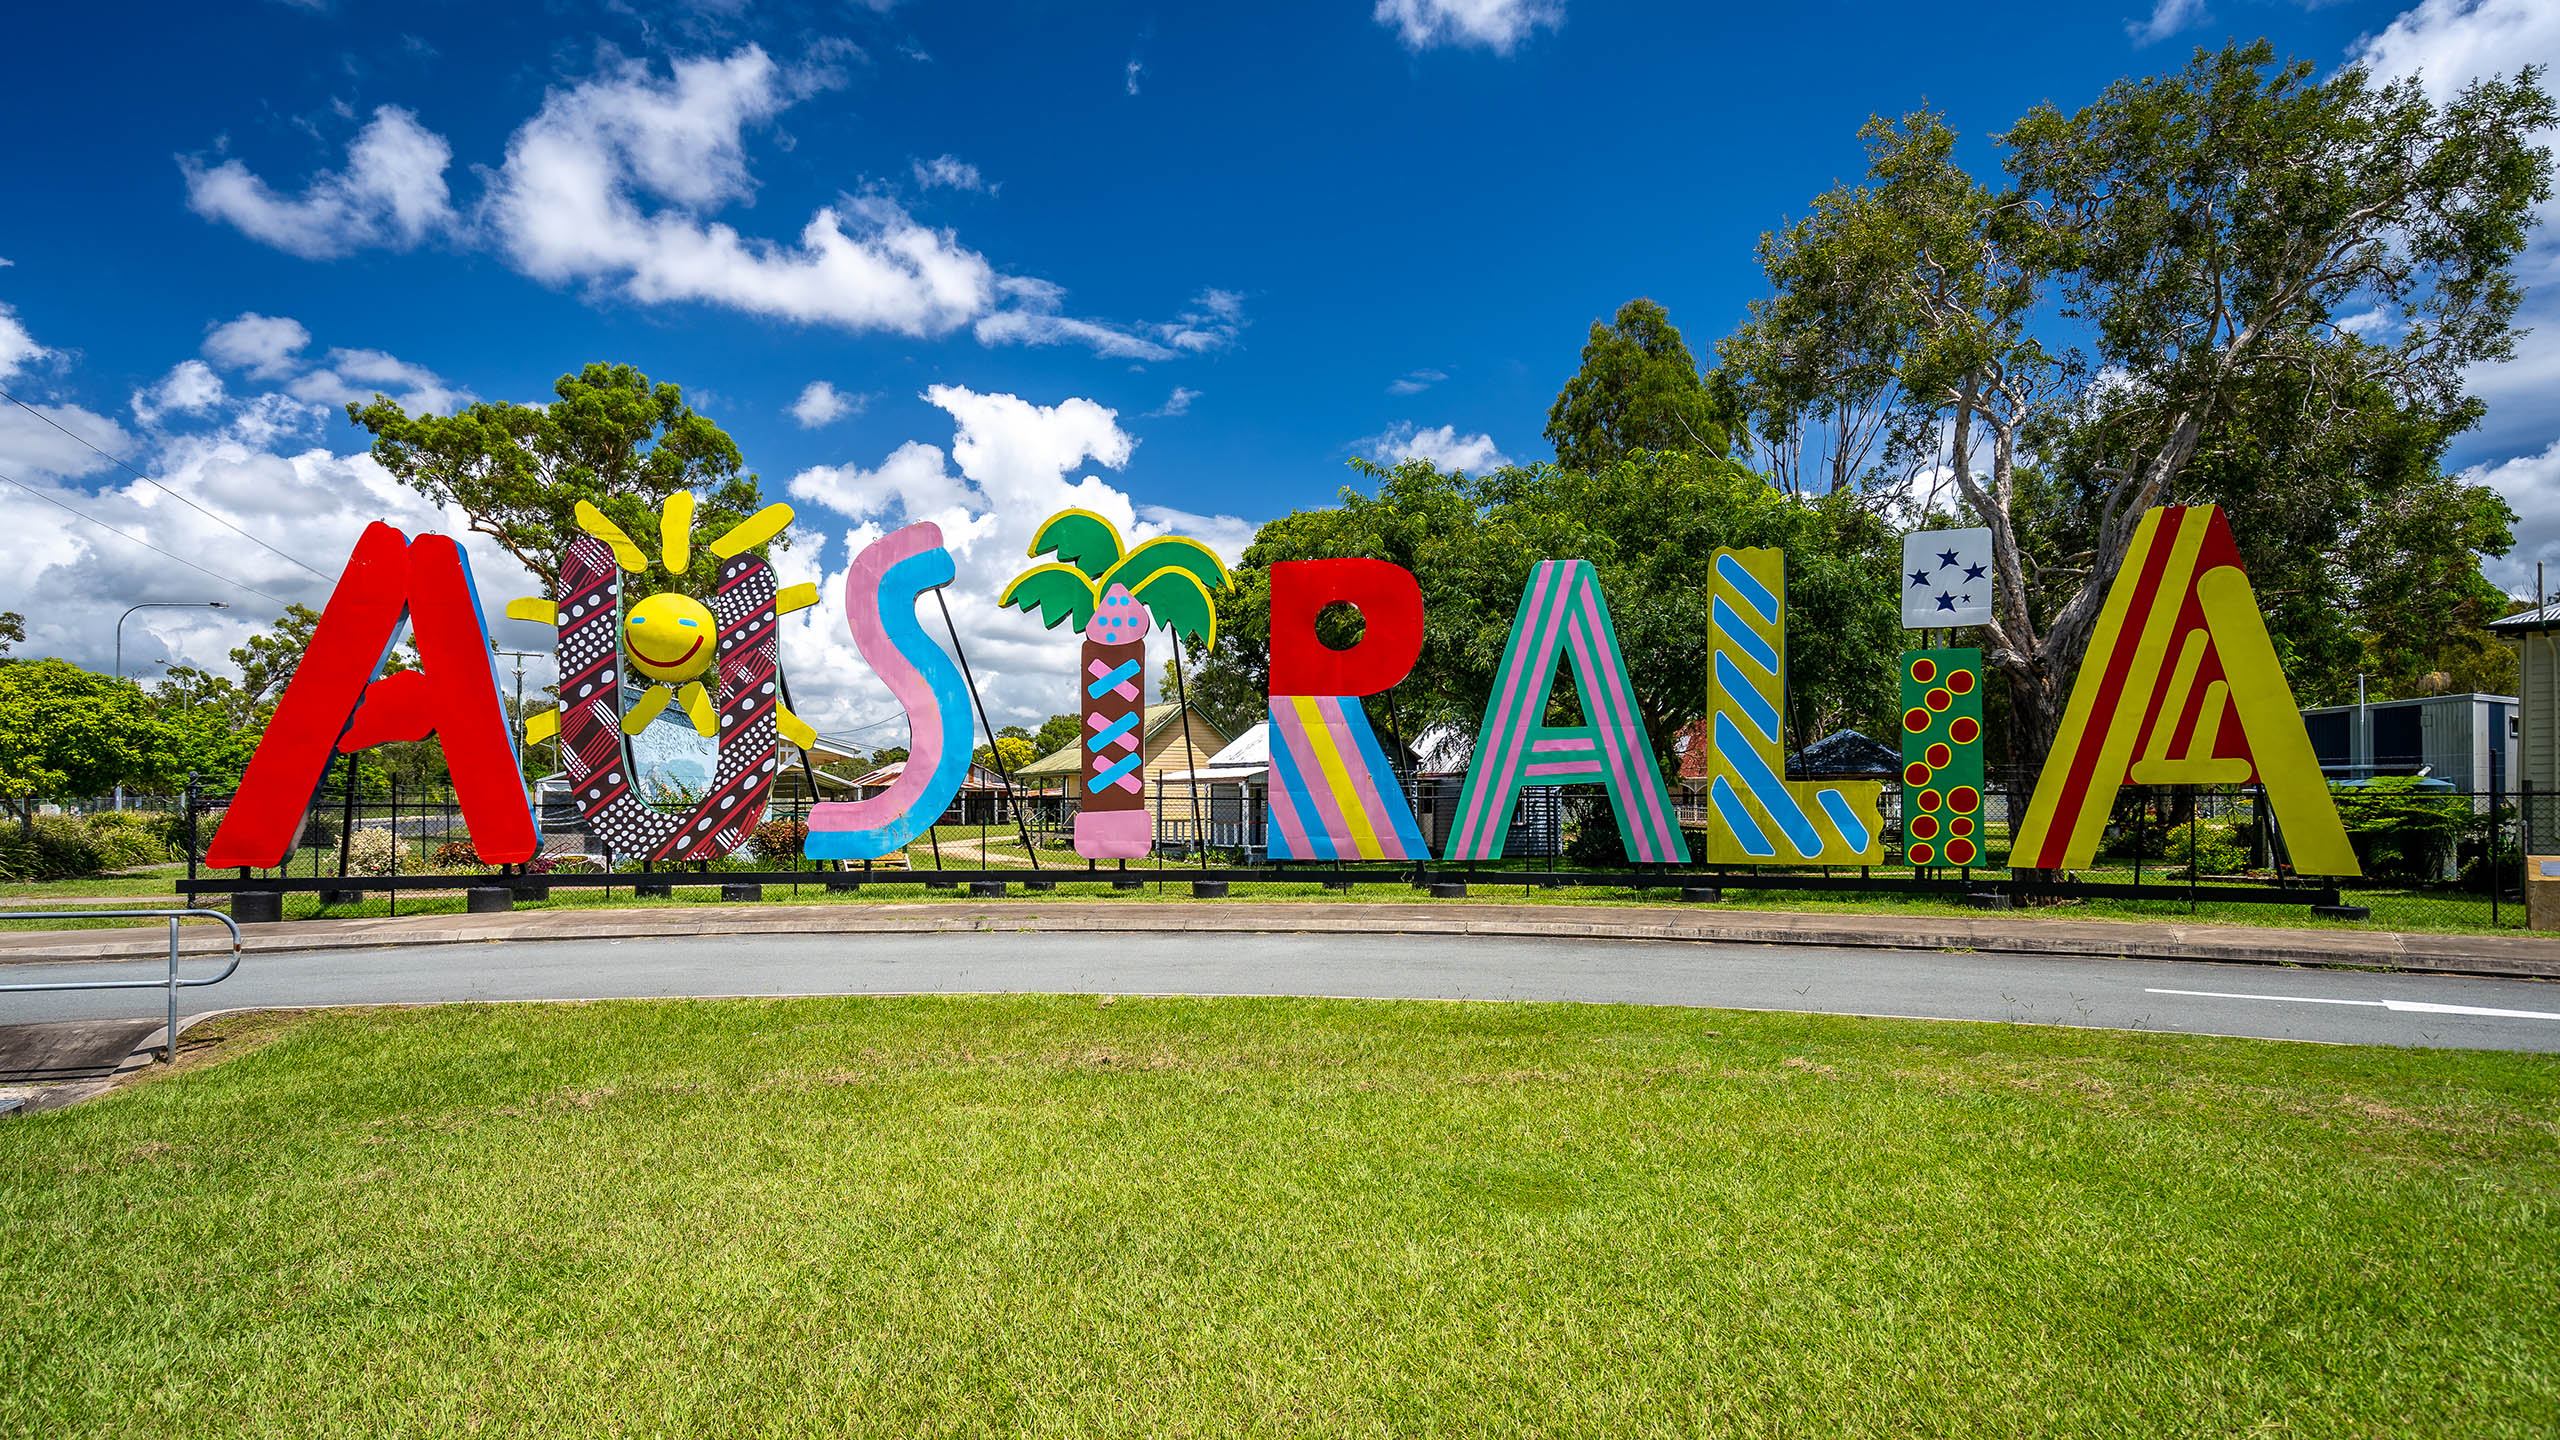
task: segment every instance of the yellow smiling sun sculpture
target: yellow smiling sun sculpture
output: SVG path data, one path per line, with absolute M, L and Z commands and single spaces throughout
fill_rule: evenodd
M 713 738 L 719 731 L 717 708 L 698 677 L 717 659 L 719 627 L 710 607 L 682 591 L 670 590 L 649 595 L 633 605 L 621 624 L 621 647 L 636 675 L 655 682 L 621 718 L 621 729 L 636 736 L 672 702 L 681 704 L 699 734 Z M 681 491 L 667 498 L 660 516 L 660 560 L 669 574 L 681 577 L 691 564 L 694 495 Z M 649 569 L 648 555 L 615 522 L 584 500 L 574 510 L 580 528 L 609 547 L 621 569 L 636 575 Z M 708 547 L 724 559 L 771 540 L 787 526 L 794 515 L 790 506 L 774 503 L 738 524 Z M 504 611 L 509 618 L 557 625 L 559 603 L 541 596 L 512 599 Z M 788 614 L 817 604 L 820 594 L 816 583 L 805 582 L 780 589 L 775 604 L 777 614 Z M 815 731 L 785 707 L 776 708 L 782 735 L 804 749 L 815 742 Z M 528 717 L 525 728 L 528 744 L 554 737 L 559 727 L 559 712 L 553 708 Z

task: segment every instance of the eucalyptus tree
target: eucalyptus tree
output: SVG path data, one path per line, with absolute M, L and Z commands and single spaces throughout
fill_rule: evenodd
M 590 363 L 575 375 L 561 375 L 545 405 L 479 401 L 449 416 L 409 415 L 398 403 L 377 395 L 370 404 L 346 406 L 349 421 L 373 435 L 372 453 L 388 472 L 435 503 L 463 510 L 473 531 L 486 535 L 549 588 L 557 585 L 559 550 L 579 532 L 574 510 L 580 502 L 591 503 L 631 534 L 653 532 L 664 500 L 681 490 L 696 493 L 696 526 L 717 534 L 761 508 L 756 475 L 746 471 L 740 449 L 721 427 L 692 408 L 674 383 L 655 383 L 632 366 Z M 719 561 L 706 546 L 694 550 L 691 578 L 707 581 Z
M 2005 186 L 1980 185 L 1953 163 L 1954 133 L 1930 112 L 1868 125 L 1868 183 L 1834 190 L 1762 248 L 1776 295 L 1759 305 L 1723 353 L 1761 428 L 1779 430 L 1846 405 L 1888 405 L 1892 453 L 1923 472 L 1940 456 L 1966 513 L 1992 530 L 2001 574 L 1985 650 L 2007 681 L 2017 763 L 2040 763 L 2111 582 L 2144 511 L 2156 504 L 2216 500 L 2240 468 L 2212 463 L 2248 450 L 2275 404 L 2350 430 L 2388 412 L 2447 437 L 2477 418 L 2463 372 L 2512 354 L 2519 289 L 2513 273 L 2537 204 L 2550 193 L 2550 155 L 2531 141 L 2556 118 L 2536 70 L 2474 83 L 2440 107 L 2412 80 L 2382 86 L 2353 66 L 2323 80 L 2258 43 L 2202 52 L 2173 75 L 2118 82 L 2077 112 L 2040 104 L 2003 135 Z M 2291 479 L 2346 491 L 2356 480 L 2303 466 Z M 2504 543 L 2494 525 L 2463 534 L 2493 548 Z M 2300 443 L 2286 452 L 2301 461 L 2322 448 Z

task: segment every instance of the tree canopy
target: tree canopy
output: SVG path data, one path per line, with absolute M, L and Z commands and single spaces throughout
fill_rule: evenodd
M 1637 451 L 1686 450 L 1719 457 L 1728 453 L 1734 412 L 1730 400 L 1721 399 L 1701 378 L 1693 354 L 1661 305 L 1639 297 L 1622 305 L 1611 322 L 1593 322 L 1577 374 L 1570 378 L 1551 407 L 1544 435 L 1555 449 L 1559 466 L 1596 470 Z
M 1891 722 L 1900 638 L 1891 532 L 1878 518 L 1848 501 L 1789 498 L 1728 457 L 1676 451 L 1640 453 L 1589 471 L 1553 466 L 1510 467 L 1472 479 L 1411 460 L 1388 470 L 1358 462 L 1377 483 L 1376 496 L 1346 488 L 1337 509 L 1296 512 L 1263 526 L 1220 598 L 1221 642 L 1192 680 L 1192 701 L 1219 722 L 1258 715 L 1268 675 L 1269 565 L 1282 560 L 1360 556 L 1390 561 L 1415 572 L 1425 599 L 1425 638 L 1415 670 L 1393 693 L 1371 702 L 1372 721 L 1406 744 L 1443 722 L 1471 734 L 1482 716 L 1528 573 L 1540 560 L 1578 558 L 1593 562 L 1628 664 L 1636 701 L 1668 774 L 1678 771 L 1672 747 L 1680 731 L 1704 714 L 1710 687 L 1708 572 L 1717 547 L 1777 546 L 1787 550 L 1792 723 L 1803 740 L 1842 725 L 1880 727 Z M 1568 668 L 1560 673 L 1553 717 L 1561 724 L 1578 706 Z
M 760 509 L 757 476 L 746 472 L 738 446 L 719 426 L 692 410 L 675 384 L 655 383 L 632 366 L 595 363 L 554 383 L 555 401 L 540 407 L 503 402 L 478 402 L 451 416 L 411 415 L 381 395 L 368 405 L 348 404 L 348 419 L 373 435 L 372 454 L 394 477 L 437 503 L 462 509 L 472 530 L 490 537 L 548 586 L 557 581 L 559 550 L 578 532 L 574 512 L 579 501 L 590 502 L 632 535 L 656 534 L 658 507 L 679 490 L 696 492 L 696 531 L 715 535 Z M 691 574 L 706 581 L 718 562 L 705 546 L 694 547 Z
M 88 798 L 121 785 L 166 789 L 182 782 L 198 746 L 207 738 L 202 727 L 176 725 L 158 714 L 139 687 L 53 658 L 0 665 L 0 793 L 28 820 L 37 801 Z
M 2107 591 L 2144 510 L 2167 503 L 2228 503 L 2246 545 L 2253 530 L 2317 544 L 2320 562 L 2269 555 L 2261 587 L 2306 607 L 2370 593 L 2405 607 L 2382 627 L 2479 608 L 2476 555 L 2504 551 L 2508 519 L 2494 497 L 2441 475 L 2442 447 L 2480 413 L 2463 388 L 2466 368 L 2511 354 L 2519 289 L 2512 273 L 2536 205 L 2550 193 L 2550 156 L 2531 141 L 2556 118 L 2535 71 L 2475 84 L 2439 107 L 2412 80 L 2383 86 L 2352 66 L 2323 81 L 2259 43 L 2203 52 L 2171 75 L 2119 82 L 2075 113 L 2039 105 L 2001 137 L 2007 186 L 1994 191 L 1955 166 L 1953 131 L 1929 111 L 1867 125 L 1867 183 L 1826 192 L 1809 216 L 1764 239 L 1762 257 L 1775 290 L 1720 353 L 1759 435 L 1787 440 L 1829 423 L 1831 442 L 1874 454 L 1874 481 L 1953 480 L 1944 518 L 1990 526 L 2000 575 L 1985 650 L 2006 681 L 2018 762 L 2033 766 L 2046 750 Z M 2342 641 L 2335 618 L 2300 631 L 2301 653 L 2415 655 L 2410 635 Z

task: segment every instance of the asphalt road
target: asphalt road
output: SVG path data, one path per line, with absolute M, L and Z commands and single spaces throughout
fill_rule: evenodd
M 712 995 L 1008 991 L 1135 994 L 1261 994 L 1637 1003 L 2121 1028 L 2340 1043 L 2560 1051 L 2560 983 L 2149 961 L 1602 940 L 1525 940 L 1391 935 L 1368 937 L 953 933 L 505 943 L 254 955 L 223 985 L 184 992 L 182 1012 L 254 1006 Z M 164 1005 L 163 991 L 0 994 L 0 1023 L 152 1016 Z M 149 962 L 7 966 L 5 981 L 151 976 Z

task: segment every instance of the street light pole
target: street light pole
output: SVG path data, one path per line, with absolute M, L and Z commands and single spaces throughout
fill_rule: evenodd
M 121 656 L 121 626 L 132 613 L 143 608 L 199 608 L 228 609 L 228 602 L 205 601 L 201 602 L 143 602 L 130 607 L 120 615 L 115 628 L 115 672 L 118 682 L 124 678 Z M 115 809 L 120 812 L 124 809 L 124 787 L 120 782 L 115 789 Z
M 524 662 L 527 657 L 537 657 L 548 653 L 497 648 L 493 641 L 492 649 L 495 654 L 513 657 L 516 695 L 514 723 L 520 736 L 526 718 L 524 703 Z M 557 768 L 557 742 L 555 737 L 555 768 Z

